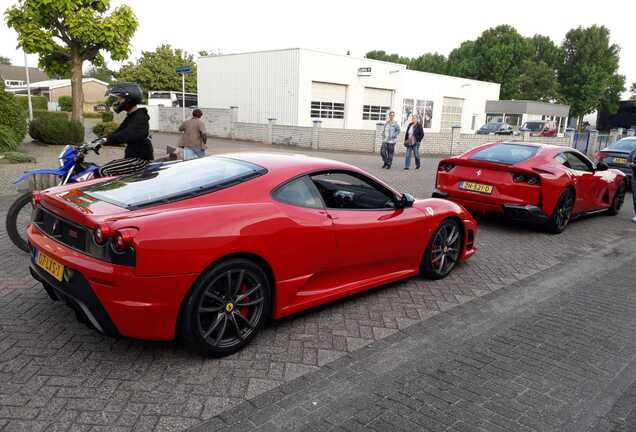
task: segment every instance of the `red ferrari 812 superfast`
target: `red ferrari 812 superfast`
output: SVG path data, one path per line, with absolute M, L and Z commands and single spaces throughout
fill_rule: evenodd
M 479 146 L 459 156 L 439 161 L 434 197 L 449 199 L 462 205 L 473 212 L 488 213 L 502 213 L 514 220 L 543 224 L 550 233 L 561 233 L 573 217 L 600 211 L 606 211 L 613 216 L 618 213 L 624 201 L 626 188 L 625 175 L 619 170 L 611 169 L 603 162 L 595 163 L 576 149 L 534 143 L 500 142 Z
M 464 208 L 450 201 L 438 199 L 416 200 L 408 194 L 398 192 L 352 165 L 297 155 L 245 153 L 217 156 L 164 165 L 131 175 L 53 188 L 33 194 L 34 216 L 28 231 L 32 273 L 53 300 L 63 300 L 74 309 L 78 317 L 105 334 L 152 340 L 170 340 L 179 335 L 205 355 L 218 356 L 234 353 L 250 341 L 268 319 L 281 317 L 336 299 L 421 273 L 433 279 L 445 277 L 455 266 L 475 253 L 476 222 Z

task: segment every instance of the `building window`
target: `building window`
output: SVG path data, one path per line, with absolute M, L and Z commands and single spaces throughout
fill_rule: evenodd
M 25 82 L 24 81 L 12 80 L 6 80 L 5 82 L 6 86 L 10 87 L 17 86 L 24 86 L 25 84 Z
M 521 126 L 522 119 L 522 115 L 520 114 L 506 114 L 505 119 L 505 123 L 509 125 L 514 128 L 517 128 Z
M 311 101 L 311 117 L 313 118 L 344 119 L 344 103 L 327 102 L 317 101 Z
M 471 126 L 471 130 L 475 130 L 477 125 L 477 121 L 478 115 L 473 115 L 472 117 Z
M 414 99 L 403 99 L 403 106 L 402 127 L 404 128 L 410 122 L 410 118 L 414 111 Z
M 503 114 L 495 113 L 487 113 L 486 118 L 486 123 L 497 122 L 503 122 Z
M 416 105 L 416 115 L 419 121 L 423 128 L 432 128 L 433 105 L 433 101 L 421 100 L 417 100 Z
M 390 107 L 386 106 L 366 105 L 363 106 L 362 117 L 363 120 L 386 120 Z

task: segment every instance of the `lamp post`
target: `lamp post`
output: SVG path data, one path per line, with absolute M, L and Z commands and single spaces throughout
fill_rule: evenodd
M 32 103 L 30 85 L 30 77 L 26 52 L 24 52 L 25 73 L 26 77 L 27 89 L 28 107 L 29 121 L 33 121 L 33 114 Z

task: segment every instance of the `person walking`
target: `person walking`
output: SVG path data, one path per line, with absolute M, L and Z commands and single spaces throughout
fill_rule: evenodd
M 180 145 L 184 150 L 184 160 L 194 159 L 203 157 L 206 155 L 207 143 L 207 133 L 204 122 L 201 119 L 203 115 L 202 111 L 199 109 L 193 109 L 192 118 L 183 122 L 179 127 L 179 131 L 183 132 Z
M 412 115 L 406 131 L 404 145 L 406 148 L 405 165 L 404 169 L 409 171 L 410 167 L 411 159 L 414 155 L 415 161 L 415 168 L 419 170 L 421 164 L 419 150 L 421 142 L 424 136 L 422 125 L 419 123 L 416 115 Z
M 382 168 L 390 169 L 392 164 L 395 148 L 400 131 L 400 127 L 396 120 L 394 111 L 389 112 L 389 117 L 384 126 L 383 133 L 383 140 L 381 148 L 381 154 L 384 164 Z
M 636 222 L 636 148 L 629 154 L 629 160 L 631 164 L 632 172 L 631 182 L 633 203 L 635 216 L 632 218 L 632 222 Z

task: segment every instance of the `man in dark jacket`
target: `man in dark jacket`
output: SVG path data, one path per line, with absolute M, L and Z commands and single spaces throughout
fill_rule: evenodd
M 420 169 L 420 157 L 419 150 L 420 144 L 424 136 L 422 125 L 418 121 L 417 116 L 413 115 L 405 133 L 405 140 L 404 144 L 406 148 L 405 166 L 405 170 L 409 170 L 412 154 L 415 158 L 416 169 Z
M 126 117 L 117 130 L 105 138 L 100 139 L 102 144 L 126 144 L 124 159 L 113 160 L 101 167 L 100 172 L 101 176 L 107 176 L 127 174 L 142 170 L 154 157 L 152 144 L 149 138 L 149 116 L 146 108 L 139 108 L 138 104 L 142 102 L 143 98 L 141 90 L 136 83 L 120 83 L 113 86 L 109 95 L 116 97 L 118 101 L 112 106 L 115 112 L 127 111 Z

